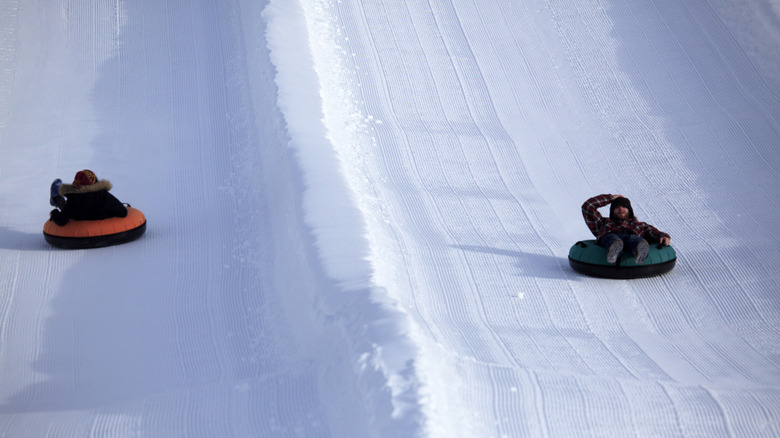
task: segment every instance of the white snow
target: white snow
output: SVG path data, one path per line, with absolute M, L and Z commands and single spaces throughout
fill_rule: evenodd
M 270 436 L 275 437 L 780 436 L 780 134 L 780 8 L 775 0 L 663 0 L 654 2 L 533 0 L 277 0 L 139 1 L 0 0 L 0 437 L 159 437 Z M 679 258 L 676 268 L 665 276 L 639 280 L 603 280 L 579 276 L 568 267 L 567 254 L 573 242 L 590 237 L 579 212 L 582 201 L 601 192 L 628 195 L 639 217 L 670 233 Z M 48 247 L 40 232 L 49 212 L 48 186 L 55 177 L 66 181 L 85 167 L 112 181 L 115 195 L 146 213 L 149 230 L 140 240 L 111 248 L 67 251 Z

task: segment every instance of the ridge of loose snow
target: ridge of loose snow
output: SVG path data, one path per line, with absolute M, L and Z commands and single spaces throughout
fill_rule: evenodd
M 418 383 L 414 368 L 415 350 L 407 335 L 408 321 L 405 314 L 374 280 L 370 239 L 366 228 L 364 212 L 358 206 L 358 197 L 361 204 L 376 202 L 359 178 L 354 178 L 354 172 L 345 172 L 342 166 L 361 158 L 354 156 L 356 143 L 366 141 L 369 118 L 361 114 L 354 104 L 355 96 L 350 94 L 355 87 L 340 60 L 346 53 L 337 41 L 338 31 L 324 1 L 307 1 L 271 0 L 263 13 L 267 26 L 267 39 L 272 61 L 278 71 L 275 80 L 279 89 L 279 106 L 285 118 L 290 139 L 290 147 L 295 150 L 303 175 L 305 190 L 303 202 L 306 222 L 311 228 L 326 273 L 340 284 L 342 296 L 325 297 L 334 311 L 349 314 L 342 319 L 355 342 L 360 374 L 377 373 L 382 378 L 365 388 L 369 397 L 383 398 L 384 386 L 392 393 L 392 422 L 407 430 L 416 429 L 419 417 Z

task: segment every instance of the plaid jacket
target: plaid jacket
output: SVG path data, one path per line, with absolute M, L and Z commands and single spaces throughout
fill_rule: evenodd
M 638 235 L 651 242 L 656 242 L 665 237 L 670 237 L 669 234 L 660 231 L 651 225 L 644 222 L 639 221 L 635 218 L 630 218 L 624 221 L 616 222 L 602 216 L 598 211 L 599 208 L 609 205 L 614 199 L 611 194 L 603 194 L 588 199 L 582 206 L 582 213 L 585 220 L 586 224 L 593 234 L 598 239 L 609 233 Z

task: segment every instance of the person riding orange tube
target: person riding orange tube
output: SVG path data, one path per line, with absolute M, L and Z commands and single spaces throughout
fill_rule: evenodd
M 71 220 L 99 220 L 114 217 L 127 217 L 127 208 L 115 197 L 108 191 L 112 189 L 112 184 L 107 180 L 99 180 L 93 171 L 85 169 L 76 173 L 72 184 L 62 184 L 60 180 L 55 180 L 52 186 L 50 204 L 57 207 L 50 212 L 50 220 L 63 227 Z

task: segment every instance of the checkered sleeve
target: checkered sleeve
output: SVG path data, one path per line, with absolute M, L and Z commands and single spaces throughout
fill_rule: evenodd
M 586 224 L 593 234 L 594 236 L 598 236 L 598 233 L 601 223 L 604 219 L 598 210 L 600 208 L 610 204 L 614 197 L 610 194 L 602 194 L 588 199 L 582 206 L 582 214 Z
M 642 223 L 642 230 L 641 234 L 643 238 L 652 242 L 658 242 L 661 238 L 666 237 L 670 238 L 670 235 L 666 233 L 659 230 L 653 226 L 646 223 Z

